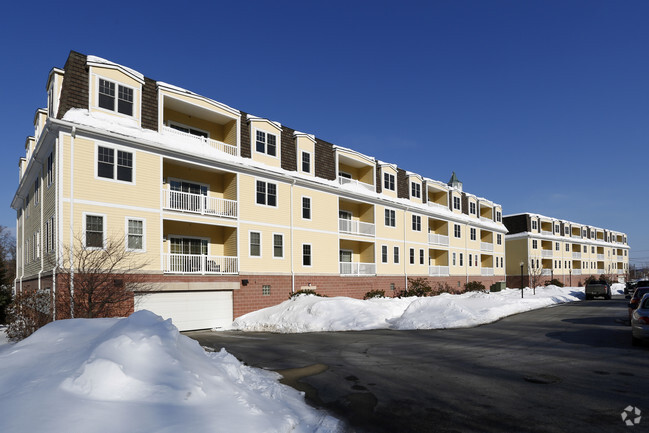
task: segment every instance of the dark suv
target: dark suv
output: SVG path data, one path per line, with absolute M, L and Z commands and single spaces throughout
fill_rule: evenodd
M 597 296 L 603 297 L 608 300 L 610 300 L 612 295 L 610 285 L 606 281 L 601 280 L 597 281 L 593 281 L 586 284 L 585 291 L 585 296 L 586 300 L 592 299 Z

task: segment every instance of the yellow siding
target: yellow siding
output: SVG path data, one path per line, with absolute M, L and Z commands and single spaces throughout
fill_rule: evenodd
M 160 90 L 160 95 L 169 98 L 180 100 L 196 106 L 204 108 L 219 114 L 233 119 L 238 117 L 234 114 L 233 114 L 221 107 L 217 104 L 209 102 L 201 98 L 192 95 L 171 93 L 163 89 Z
M 90 94 L 90 111 L 98 111 L 111 115 L 111 111 L 98 108 L 98 77 L 100 77 L 133 88 L 133 116 L 127 116 L 113 112 L 114 115 L 122 118 L 132 118 L 139 123 L 141 116 L 141 83 L 118 70 L 109 68 L 104 68 L 95 66 L 90 68 L 89 92 Z M 117 98 L 117 86 L 115 89 L 115 95 Z
M 194 127 L 208 132 L 209 138 L 220 141 L 225 141 L 226 134 L 224 126 L 213 122 L 173 110 L 165 107 L 163 114 L 164 121 L 167 126 L 169 121 L 178 123 L 184 125 Z

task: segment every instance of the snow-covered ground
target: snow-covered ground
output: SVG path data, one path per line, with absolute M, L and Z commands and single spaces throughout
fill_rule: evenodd
M 272 307 L 253 312 L 235 319 L 231 329 L 246 331 L 266 331 L 288 333 L 330 331 L 364 330 L 385 328 L 402 330 L 411 329 L 436 329 L 468 327 L 492 322 L 507 316 L 560 303 L 576 301 L 584 299 L 584 289 L 580 287 L 566 287 L 549 286 L 537 288 L 535 296 L 532 289 L 526 288 L 522 300 L 520 289 L 507 289 L 500 292 L 487 293 L 471 292 L 458 295 L 446 294 L 431 297 L 391 298 L 370 299 L 365 301 L 344 297 L 329 298 L 313 296 L 299 296 Z M 612 289 L 614 294 L 623 293 L 624 284 L 613 284 Z
M 0 433 L 40 432 L 65 433 L 72 431 L 102 433 L 126 432 L 159 433 L 194 432 L 335 432 L 341 429 L 339 421 L 307 405 L 301 393 L 278 382 L 279 374 L 245 366 L 227 352 L 208 353 L 195 341 L 180 334 L 172 324 L 147 311 L 139 311 L 124 319 L 78 319 L 57 321 L 42 328 L 30 337 L 17 344 L 6 344 L 0 347 Z

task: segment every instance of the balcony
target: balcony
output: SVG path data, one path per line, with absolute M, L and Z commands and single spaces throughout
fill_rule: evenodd
M 341 218 L 339 220 L 339 232 L 343 233 L 347 233 L 356 235 L 371 236 L 375 236 L 375 224 Z
M 445 235 L 437 234 L 433 233 L 429 233 L 428 236 L 428 240 L 429 244 L 435 245 L 448 246 L 449 244 L 449 237 Z
M 214 149 L 234 156 L 238 156 L 238 150 L 236 146 L 201 136 L 195 135 L 166 126 L 161 126 L 161 130 L 164 135 L 169 135 L 174 136 L 197 143 L 203 143 Z
M 339 176 L 338 179 L 339 184 L 344 185 L 352 185 L 371 192 L 375 192 L 375 189 L 374 185 L 363 182 L 358 180 L 347 178 L 348 177 Z
M 597 269 L 596 272 L 598 274 L 603 274 L 605 273 L 604 269 Z
M 597 260 L 603 261 L 605 259 L 605 255 L 603 254 L 597 254 Z
M 494 221 L 490 218 L 482 216 L 481 216 L 478 218 L 482 221 L 487 222 L 491 222 Z
M 208 215 L 233 218 L 237 218 L 237 202 L 234 200 L 223 199 L 200 194 L 177 191 L 173 191 L 168 189 L 163 189 L 163 206 L 165 209 Z
M 572 254 L 572 258 L 575 259 L 581 259 L 581 254 L 583 253 L 579 252 L 573 252 Z
M 230 256 L 213 256 L 194 254 L 164 254 L 164 267 L 163 272 L 168 273 L 193 274 L 214 274 L 229 275 L 238 273 L 238 258 Z
M 438 203 L 431 201 L 427 201 L 427 205 L 430 207 L 437 209 L 444 209 L 448 210 L 448 206 L 443 204 Z
M 577 234 L 572 234 L 571 237 L 574 238 L 581 238 L 581 235 Z
M 553 235 L 553 232 L 551 231 L 545 230 L 541 230 L 541 234 L 546 235 Z
M 485 267 L 481 268 L 481 276 L 494 276 L 494 268 L 490 267 Z
M 581 269 L 573 269 L 572 271 L 572 275 L 581 275 L 582 273 Z
M 376 275 L 376 264 L 372 263 L 352 262 L 339 262 L 341 275 L 354 275 L 358 276 L 363 275 Z
M 542 250 L 542 257 L 553 257 L 553 250 Z
M 545 276 L 553 275 L 552 274 L 552 270 L 550 269 L 542 269 L 542 274 L 540 275 Z
M 494 248 L 493 247 L 493 243 L 485 242 L 481 242 L 481 251 L 486 252 L 493 252 Z
M 429 276 L 449 276 L 449 266 L 429 266 Z

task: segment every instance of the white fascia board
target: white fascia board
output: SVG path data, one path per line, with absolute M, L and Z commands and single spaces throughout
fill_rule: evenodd
M 240 111 L 225 104 L 220 102 L 203 96 L 196 93 L 183 88 L 160 81 L 156 81 L 157 89 L 162 89 L 170 93 L 181 95 L 189 95 L 205 102 L 216 106 L 238 117 L 242 116 L 241 115 Z
M 249 114 L 247 114 L 247 116 L 248 122 L 255 121 L 260 121 L 268 123 L 272 125 L 281 131 L 282 131 L 282 127 L 281 123 L 264 118 L 256 116 Z
M 298 137 L 304 137 L 308 139 L 314 143 L 316 142 L 315 136 L 312 134 L 305 133 L 298 131 L 294 131 L 293 135 L 297 138 Z
M 119 70 L 125 74 L 129 76 L 140 83 L 140 84 L 144 84 L 144 75 L 139 72 L 132 69 L 97 56 L 89 55 L 87 56 L 86 65 L 91 66 L 101 67 Z

